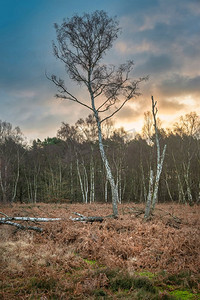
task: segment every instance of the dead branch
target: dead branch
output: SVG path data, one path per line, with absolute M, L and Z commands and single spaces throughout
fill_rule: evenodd
M 8 217 L 5 213 L 1 212 L 0 213 L 0 214 L 6 216 L 4 217 Z
M 40 222 L 44 222 L 59 221 L 63 219 L 59 218 L 45 218 L 27 217 L 12 217 L 8 216 L 2 212 L 0 212 L 1 215 L 4 215 L 4 217 L 0 218 L 0 224 L 2 224 L 14 226 L 20 229 L 27 230 L 34 230 L 40 232 L 44 231 L 43 230 L 42 228 L 34 226 L 26 226 L 19 223 L 13 222 L 11 221 L 18 221 L 35 222 L 33 223 Z
M 83 215 L 76 212 L 73 212 L 73 214 L 80 216 L 76 218 L 70 217 L 70 220 L 74 221 L 89 222 L 93 223 L 94 222 L 101 222 L 105 219 L 103 217 L 95 216 L 93 216 L 87 217 Z
M 28 217 L 6 217 L 4 218 L 0 218 L 1 221 L 15 220 L 16 221 L 24 221 L 39 222 L 43 222 L 58 221 L 62 219 L 60 218 L 44 218 Z
M 138 217 L 143 214 L 144 214 L 144 209 L 142 209 L 137 207 L 131 208 L 133 207 L 125 207 L 123 210 L 123 214 L 135 214 L 136 217 Z M 125 212 L 125 210 L 128 210 L 128 212 Z
M 4 224 L 14 226 L 20 229 L 25 230 L 34 230 L 40 232 L 44 231 L 43 230 L 42 228 L 34 226 L 25 226 L 21 224 L 14 222 L 8 221 L 4 221 L 0 220 L 0 224 Z
M 75 212 L 72 213 L 74 214 L 84 218 L 85 216 L 79 213 Z
M 173 214 L 171 214 L 171 213 L 160 208 L 156 208 L 156 209 L 164 212 L 166 214 L 164 216 L 168 215 L 177 223 L 181 224 L 182 222 L 182 220 L 178 217 Z

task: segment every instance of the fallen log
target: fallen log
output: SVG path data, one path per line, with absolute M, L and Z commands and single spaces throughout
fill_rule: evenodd
M 33 226 L 26 225 L 28 226 L 26 226 L 16 222 L 11 222 L 14 221 L 19 221 L 33 222 L 35 223 L 40 222 L 44 222 L 59 221 L 63 219 L 59 218 L 45 218 L 27 217 L 11 217 L 7 215 L 2 212 L 0 212 L 0 214 L 4 216 L 5 217 L 0 218 L 0 224 L 2 224 L 14 226 L 20 229 L 25 230 L 34 230 L 40 232 L 44 231 L 43 230 L 41 227 Z
M 21 224 L 9 221 L 4 221 L 0 220 L 0 224 L 4 224 L 14 226 L 20 229 L 25 230 L 34 230 L 40 232 L 44 231 L 43 230 L 42 228 L 34 226 L 25 226 Z
M 91 216 L 87 217 L 83 215 L 76 212 L 73 212 L 73 214 L 80 216 L 76 218 L 70 217 L 70 220 L 74 221 L 89 222 L 91 223 L 96 222 L 101 222 L 105 219 L 103 217 L 95 216 Z
M 0 218 L 1 221 L 15 220 L 16 221 L 24 221 L 39 222 L 43 222 L 58 221 L 62 219 L 60 218 L 44 218 L 28 217 L 6 217 L 4 218 Z

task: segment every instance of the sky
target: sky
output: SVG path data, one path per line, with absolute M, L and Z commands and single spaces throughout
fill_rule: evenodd
M 64 18 L 69 18 L 76 14 L 91 13 L 97 10 L 105 10 L 109 16 L 117 16 L 122 31 L 112 48 L 105 58 L 105 62 L 109 64 L 118 64 L 130 60 L 134 60 L 134 67 L 133 78 L 149 75 L 149 80 L 141 84 L 140 88 L 141 96 L 127 104 L 115 117 L 116 127 L 123 126 L 128 130 L 140 131 L 144 118 L 144 112 L 151 110 L 151 95 L 158 101 L 158 114 L 164 126 L 170 126 L 182 115 L 195 110 L 200 115 L 200 0 L 87 0 L 0 0 L 0 120 L 10 122 L 14 127 L 18 125 L 29 141 L 38 138 L 42 139 L 55 136 L 63 121 L 72 125 L 80 118 L 85 118 L 89 114 L 88 110 L 74 103 L 57 99 L 53 96 L 57 93 L 56 87 L 46 78 L 45 73 L 61 76 L 71 88 L 73 93 L 81 94 L 79 88 L 70 82 L 62 64 L 54 57 L 52 49 L 52 41 L 56 39 L 54 23 L 61 24 Z

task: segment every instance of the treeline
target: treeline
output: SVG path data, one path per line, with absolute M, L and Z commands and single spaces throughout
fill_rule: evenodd
M 111 198 L 109 186 L 99 152 L 95 119 L 90 115 L 85 120 L 79 119 L 74 126 L 64 123 L 58 131 L 57 137 L 47 138 L 43 141 L 37 140 L 31 146 L 27 146 L 24 141 L 23 136 L 19 128 L 13 128 L 9 122 L 0 122 L 0 202 L 28 202 L 33 203 L 42 202 L 83 202 L 88 203 L 101 201 L 110 202 Z M 166 144 L 167 149 L 159 186 L 158 198 L 159 202 L 198 203 L 200 199 L 200 117 L 194 112 L 181 117 L 170 129 L 163 129 L 159 123 L 159 136 L 161 148 Z M 151 115 L 148 111 L 145 115 L 142 133 L 133 137 L 123 129 L 115 129 L 112 123 L 108 122 L 104 125 L 103 132 L 104 143 L 110 164 L 118 184 L 119 202 L 144 202 L 147 198 L 149 182 L 149 169 L 156 169 L 156 151 L 154 143 L 154 131 Z

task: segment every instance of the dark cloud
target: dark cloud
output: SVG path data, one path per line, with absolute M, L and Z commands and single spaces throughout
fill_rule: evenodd
M 180 101 L 180 97 L 189 95 L 194 97 L 198 106 L 200 79 L 200 39 L 199 35 L 200 29 L 200 9 L 199 0 L 150 0 L 123 0 L 100 1 L 94 0 L 82 1 L 50 0 L 19 1 L 11 0 L 1 0 L 0 21 L 0 34 L 1 38 L 0 57 L 0 118 L 19 126 L 28 136 L 41 137 L 55 134 L 62 121 L 72 123 L 76 122 L 78 118 L 87 116 L 88 112 L 81 107 L 53 99 L 56 89 L 54 85 L 46 79 L 45 72 L 67 78 L 63 66 L 53 57 L 51 43 L 55 38 L 53 22 L 61 23 L 64 17 L 70 17 L 75 13 L 91 12 L 97 9 L 102 9 L 106 11 L 112 16 L 117 15 L 121 21 L 122 33 L 114 47 L 105 58 L 106 62 L 116 64 L 132 58 L 135 62 L 135 77 L 140 76 L 150 75 L 150 80 L 146 83 L 141 85 L 141 92 L 145 95 L 135 100 L 137 104 L 128 104 L 115 118 L 120 121 L 126 123 L 143 118 L 144 111 L 150 110 L 150 98 L 152 94 L 158 99 L 161 111 L 173 114 L 188 109 L 187 104 Z M 73 92 L 86 99 L 86 94 L 81 91 L 67 79 L 67 84 Z
M 193 60 L 196 59 L 194 60 L 199 60 L 200 54 L 200 40 L 197 44 L 197 40 L 192 42 L 191 43 L 191 44 L 184 47 L 183 52 L 184 55 L 189 58 Z
M 168 97 L 185 96 L 189 95 L 200 96 L 200 75 L 198 76 L 192 77 L 177 75 L 178 74 L 174 75 L 170 78 L 162 81 L 160 85 L 158 85 L 159 92 L 163 95 L 167 95 Z
M 174 69 L 175 68 L 175 64 L 173 58 L 169 55 L 164 54 L 160 55 L 150 55 L 147 60 L 142 63 L 144 64 L 136 65 L 136 72 L 146 72 L 146 74 L 151 74 L 149 75 L 155 74 L 164 73 Z

